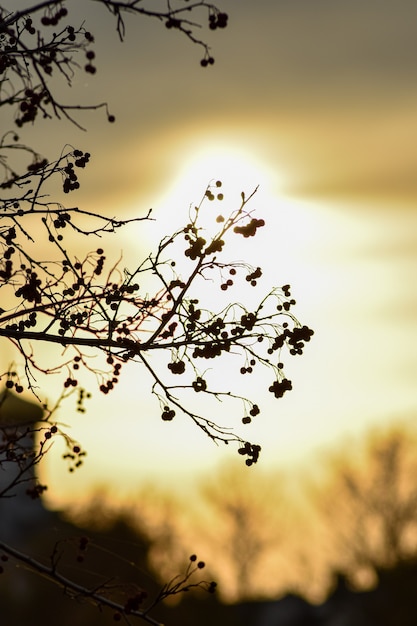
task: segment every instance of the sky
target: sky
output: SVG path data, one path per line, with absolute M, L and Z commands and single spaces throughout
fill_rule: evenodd
M 156 221 L 110 243 L 116 258 L 122 249 L 125 259 L 134 261 L 139 251 L 145 253 L 162 233 L 187 219 L 189 205 L 199 200 L 209 180 L 220 178 L 227 189 L 226 203 L 260 185 L 252 205 L 268 225 L 251 246 L 228 251 L 264 268 L 263 288 L 290 283 L 297 302 L 295 314 L 316 332 L 304 355 L 285 364 L 294 389 L 277 403 L 264 396 L 265 411 L 246 432 L 263 446 L 261 462 L 267 467 L 314 462 L 320 451 L 347 436 L 363 433 L 369 426 L 416 414 L 417 405 L 417 292 L 415 280 L 417 265 L 417 156 L 416 5 L 414 0 L 381 0 L 377 3 L 338 0 L 220 1 L 219 6 L 230 15 L 227 29 L 201 33 L 213 48 L 214 66 L 200 68 L 201 51 L 161 23 L 144 18 L 127 20 L 126 41 L 120 44 L 110 16 L 94 3 L 74 2 L 81 20 L 84 16 L 96 38 L 96 76 L 79 73 L 69 97 L 93 102 L 106 100 L 117 121 L 110 126 L 101 112 L 80 116 L 89 131 L 85 133 L 62 122 L 51 133 L 45 123 L 30 131 L 35 141 L 48 141 L 48 149 L 59 151 L 66 141 L 93 154 L 76 202 L 111 215 L 131 216 L 145 213 L 152 206 Z M 80 482 L 55 460 L 46 465 L 52 502 L 59 504 L 78 497 L 86 486 L 105 485 L 117 492 L 134 491 L 136 484 L 153 478 L 181 486 L 235 453 L 215 446 L 191 426 L 178 420 L 168 424 L 160 422 L 159 412 L 139 374 L 132 370 L 109 397 L 95 393 L 86 416 L 74 416 L 70 406 L 61 415 L 89 452 Z

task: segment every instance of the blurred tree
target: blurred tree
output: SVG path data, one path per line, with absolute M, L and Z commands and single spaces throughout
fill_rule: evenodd
M 271 472 L 259 475 L 259 472 L 242 474 L 238 466 L 227 464 L 202 484 L 201 491 L 206 506 L 200 527 L 200 534 L 208 539 L 208 551 L 210 555 L 216 554 L 212 571 L 221 585 L 223 593 L 228 600 L 240 601 L 274 595 L 278 590 L 283 577 L 279 575 L 280 568 L 285 569 L 284 545 L 289 537 L 290 500 L 284 475 Z
M 417 469 L 417 443 L 415 433 L 409 428 L 394 427 L 388 431 L 370 434 L 361 453 L 355 457 L 344 455 L 337 458 L 332 469 L 332 476 L 313 492 L 325 535 L 324 540 L 331 552 L 331 559 L 334 570 L 345 572 L 356 585 L 375 584 L 383 573 L 417 560 L 417 486 L 415 480 Z
M 73 237 L 86 238 L 113 233 L 136 221 L 149 219 L 149 215 L 124 220 L 106 216 L 69 204 L 65 199 L 80 187 L 80 177 L 92 155 L 68 143 L 59 156 L 44 156 L 20 135 L 39 120 L 63 120 L 80 126 L 77 116 L 80 111 L 105 109 L 109 123 L 116 122 L 106 103 L 92 104 L 65 102 L 62 87 L 71 85 L 80 72 L 96 73 L 94 35 L 83 22 L 80 26 L 71 19 L 73 4 L 64 0 L 46 0 L 10 10 L 0 5 L 0 108 L 13 113 L 13 130 L 5 131 L 0 141 L 1 194 L 0 237 L 0 336 L 13 345 L 18 361 L 0 375 L 7 393 L 30 390 L 42 405 L 43 415 L 39 427 L 40 446 L 34 457 L 38 464 L 54 436 L 63 436 L 69 448 L 65 457 L 72 471 L 82 463 L 85 453 L 55 421 L 56 407 L 72 392 L 78 393 L 78 410 L 84 413 L 85 390 L 80 387 L 82 369 L 95 375 L 100 392 L 107 395 L 117 384 L 126 363 L 137 362 L 150 377 L 150 391 L 158 398 L 162 420 L 170 421 L 181 411 L 215 442 L 235 442 L 247 465 L 256 463 L 261 448 L 207 416 L 207 402 L 195 409 L 195 396 L 241 403 L 243 425 L 261 412 L 257 403 L 247 395 L 246 375 L 243 390 L 230 389 L 226 380 L 220 388 L 200 366 L 208 360 L 230 358 L 232 367 L 248 376 L 256 366 L 272 374 L 266 388 L 278 399 L 293 386 L 283 373 L 281 351 L 286 347 L 292 355 L 301 354 L 313 331 L 299 323 L 292 312 L 293 301 L 289 285 L 273 289 L 250 308 L 232 300 L 217 312 L 192 294 L 199 282 L 206 288 L 209 277 L 220 294 L 227 291 L 238 281 L 256 288 L 262 268 L 220 260 L 228 237 L 253 238 L 265 220 L 253 216 L 247 205 L 253 195 L 242 193 L 235 209 L 214 219 L 215 235 L 208 236 L 199 224 L 205 205 L 223 201 L 221 180 L 210 183 L 200 203 L 191 210 L 185 227 L 161 240 L 156 250 L 130 270 L 111 260 L 101 246 L 79 256 Z M 213 4 L 204 1 L 148 4 L 140 0 L 98 0 L 114 17 L 119 38 L 124 39 L 126 17 L 150 17 L 183 35 L 202 50 L 201 66 L 208 67 L 214 63 L 209 46 L 195 35 L 203 16 L 210 31 L 226 28 L 228 16 Z M 86 596 L 99 605 L 109 604 L 125 620 L 128 613 L 156 623 L 141 606 L 142 596 L 128 596 L 125 604 L 107 600 L 106 589 L 86 587 L 68 579 L 59 572 L 59 562 L 52 554 L 48 566 L 1 542 L 3 552 L 58 583 L 74 595 Z M 19 478 L 3 490 L 3 496 L 13 496 L 13 489 L 26 480 L 25 450 L 20 429 L 13 435 L 3 427 L 1 465 L 16 463 L 22 468 Z M 62 382 L 62 394 L 54 404 L 43 402 L 37 379 L 51 375 Z M 203 567 L 192 560 L 184 576 L 174 580 L 162 589 L 159 599 L 190 587 L 190 575 Z M 35 485 L 32 497 L 40 496 L 45 486 Z M 44 346 L 57 347 L 45 353 Z

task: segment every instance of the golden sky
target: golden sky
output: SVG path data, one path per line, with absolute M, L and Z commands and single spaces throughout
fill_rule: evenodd
M 160 229 L 187 219 L 188 205 L 199 200 L 208 181 L 219 178 L 231 186 L 230 199 L 261 184 L 253 205 L 268 224 L 246 255 L 265 270 L 264 288 L 290 282 L 297 302 L 296 315 L 316 331 L 303 356 L 286 365 L 294 390 L 277 403 L 264 398 L 267 409 L 247 434 L 262 443 L 264 464 L 299 461 L 322 445 L 376 423 L 417 410 L 417 292 L 416 285 L 417 255 L 417 52 L 415 0 L 386 0 L 366 4 L 362 0 L 220 1 L 220 7 L 231 16 L 227 30 L 202 33 L 213 47 L 214 66 L 204 69 L 199 66 L 200 52 L 178 34 L 151 20 L 127 21 L 126 42 L 120 44 L 109 16 L 93 3 L 74 3 L 96 37 L 97 75 L 79 74 L 71 97 L 93 102 L 107 100 L 117 123 L 110 125 L 101 113 L 81 116 L 89 130 L 86 134 L 63 123 L 51 133 L 45 123 L 32 133 L 59 151 L 66 141 L 93 154 L 76 202 L 112 215 L 140 214 L 152 206 L 159 222 L 112 244 L 116 257 L 122 248 L 127 259 L 150 246 Z M 142 478 L 195 474 L 234 452 L 217 448 L 185 423 L 160 423 L 157 406 L 138 382 L 139 373 L 131 372 L 112 395 L 100 397 L 96 392 L 87 416 L 68 419 L 90 453 L 84 472 L 84 483 L 99 481 L 120 488 Z M 80 489 L 76 476 L 64 479 L 68 498 Z M 56 481 L 64 480 L 58 471 Z

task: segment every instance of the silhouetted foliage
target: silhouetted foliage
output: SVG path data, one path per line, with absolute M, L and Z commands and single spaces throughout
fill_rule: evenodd
M 156 250 L 130 270 L 111 260 L 104 247 L 96 246 L 84 255 L 77 252 L 76 239 L 116 233 L 134 222 L 149 219 L 149 215 L 125 220 L 105 216 L 63 201 L 79 189 L 82 175 L 92 155 L 68 143 L 59 156 L 44 156 L 20 135 L 40 119 L 66 120 L 80 127 L 77 112 L 104 109 L 110 124 L 116 121 L 107 104 L 71 104 L 61 100 L 60 81 L 70 86 L 78 72 L 96 73 L 94 33 L 71 21 L 71 2 L 48 0 L 17 10 L 0 7 L 0 106 L 14 112 L 14 128 L 4 132 L 0 142 L 1 191 L 0 238 L 0 336 L 12 343 L 20 360 L 1 375 L 7 393 L 31 391 L 41 404 L 43 413 L 40 426 L 2 425 L 3 437 L 0 461 L 2 467 L 15 463 L 21 470 L 2 494 L 12 495 L 14 487 L 25 482 L 46 451 L 53 436 L 64 436 L 68 445 L 67 459 L 71 471 L 81 464 L 86 453 L 55 421 L 55 411 L 63 399 L 75 391 L 78 395 L 77 410 L 84 412 L 84 402 L 91 390 L 81 389 L 80 374 L 83 369 L 95 375 L 99 391 L 107 396 L 116 386 L 126 364 L 136 362 L 150 375 L 152 391 L 160 405 L 161 419 L 171 421 L 179 411 L 187 416 L 215 442 L 235 442 L 247 465 L 257 462 L 261 448 L 193 406 L 194 393 L 217 400 L 228 399 L 240 403 L 242 424 L 248 423 L 261 412 L 255 399 L 248 398 L 246 376 L 243 391 L 215 386 L 205 368 L 207 362 L 230 357 L 234 367 L 244 376 L 261 367 L 270 374 L 265 387 L 278 399 L 293 386 L 284 374 L 281 353 L 286 347 L 292 355 L 301 354 L 313 331 L 298 322 L 291 310 L 295 303 L 288 285 L 273 289 L 250 308 L 231 300 L 217 311 L 194 295 L 199 282 L 223 293 L 239 282 L 255 288 L 263 269 L 222 260 L 228 237 L 252 238 L 265 224 L 263 218 L 255 218 L 248 206 L 253 194 L 242 193 L 235 209 L 215 217 L 215 233 L 209 236 L 199 222 L 207 204 L 223 202 L 222 181 L 210 182 L 201 201 L 191 210 L 185 227 L 161 240 Z M 144 16 L 156 18 L 169 29 L 175 29 L 203 50 L 202 67 L 214 64 L 209 46 L 195 35 L 203 19 L 211 31 L 227 27 L 228 16 L 213 4 L 202 2 L 161 3 L 163 9 L 137 1 L 100 0 L 100 4 L 114 16 L 119 38 L 124 39 L 126 16 Z M 103 585 L 94 588 L 66 579 L 53 555 L 47 565 L 1 542 L 4 552 L 79 596 L 87 597 L 97 604 L 112 606 L 126 622 L 128 613 L 156 623 L 141 606 L 138 596 L 114 607 L 103 593 Z M 192 577 L 203 567 L 191 560 L 186 572 L 161 589 L 158 600 L 193 587 Z M 62 381 L 62 395 L 54 406 L 43 401 L 37 378 L 51 374 Z M 40 431 L 41 443 L 37 452 L 27 450 L 26 436 Z M 30 496 L 39 497 L 45 487 L 35 481 Z M 45 364 L 44 345 L 58 348 Z M 166 355 L 160 360 L 153 360 L 155 354 Z

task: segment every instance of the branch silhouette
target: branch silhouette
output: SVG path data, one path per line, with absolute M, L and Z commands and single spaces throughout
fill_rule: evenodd
M 218 311 L 204 297 L 226 293 L 239 283 L 256 289 L 263 270 L 243 262 L 225 261 L 225 249 L 232 238 L 248 239 L 266 224 L 248 207 L 256 190 L 247 196 L 243 193 L 231 210 L 214 218 L 214 234 L 208 234 L 201 224 L 202 215 L 210 214 L 209 205 L 218 206 L 224 199 L 221 180 L 210 182 L 199 204 L 190 210 L 186 225 L 161 240 L 156 250 L 130 269 L 111 259 L 102 246 L 93 245 L 85 255 L 77 252 L 78 242 L 116 234 L 134 223 L 151 219 L 151 213 L 128 219 L 105 216 L 62 199 L 75 196 L 92 155 L 68 143 L 58 156 L 46 156 L 25 141 L 24 132 L 40 120 L 71 123 L 82 129 L 79 112 L 104 110 L 109 124 L 117 121 L 106 103 L 67 103 L 63 94 L 83 72 L 93 76 L 97 70 L 94 35 L 84 23 L 76 24 L 71 18 L 71 3 L 61 0 L 45 0 L 22 10 L 9 10 L 0 5 L 0 107 L 13 112 L 13 127 L 0 138 L 0 336 L 14 346 L 18 362 L 0 374 L 5 386 L 4 398 L 30 389 L 43 407 L 40 425 L 4 424 L 0 405 L 0 470 L 15 465 L 18 470 L 0 493 L 6 499 L 20 485 L 28 482 L 28 496 L 37 499 L 46 487 L 38 482 L 33 472 L 49 449 L 52 438 L 63 436 L 68 447 L 64 457 L 72 471 L 81 465 L 86 453 L 55 418 L 57 406 L 73 393 L 78 394 L 77 409 L 82 412 L 89 393 L 82 388 L 79 375 L 84 371 L 94 374 L 99 391 L 105 396 L 115 389 L 126 364 L 135 363 L 150 375 L 149 391 L 157 397 L 163 421 L 170 421 L 181 412 L 216 443 L 234 443 L 248 466 L 257 462 L 261 447 L 207 414 L 204 401 L 196 411 L 195 398 L 227 399 L 240 405 L 241 422 L 245 425 L 261 412 L 246 380 L 256 367 L 265 369 L 266 389 L 278 399 L 293 386 L 283 373 L 283 354 L 300 355 L 314 331 L 299 322 L 291 310 L 295 304 L 288 285 L 273 288 L 259 297 L 256 307 L 232 299 Z M 178 32 L 204 53 L 199 63 L 205 68 L 215 63 L 208 43 L 197 35 L 204 23 L 209 31 L 224 30 L 229 16 L 212 3 L 179 1 L 174 8 L 168 0 L 161 11 L 143 1 L 90 0 L 113 15 L 119 39 L 126 38 L 126 19 L 149 17 Z M 1 540 L 2 551 L 76 596 L 87 597 L 98 605 L 111 607 L 127 622 L 133 616 L 156 625 L 157 621 L 140 607 L 140 598 L 128 598 L 124 606 L 108 599 L 99 588 L 89 588 L 63 576 L 54 562 L 48 566 Z M 231 390 L 211 381 L 204 364 L 225 359 L 245 377 L 245 382 Z M 189 581 L 203 566 L 192 557 L 185 574 L 165 585 L 151 608 L 165 598 L 197 585 L 213 592 L 215 584 Z M 54 406 L 41 400 L 37 376 L 61 373 L 63 391 Z M 43 363 L 44 347 L 49 343 L 66 349 L 47 366 Z M 28 434 L 42 433 L 37 451 L 27 447 Z M 156 354 L 164 355 L 165 361 L 150 358 Z

